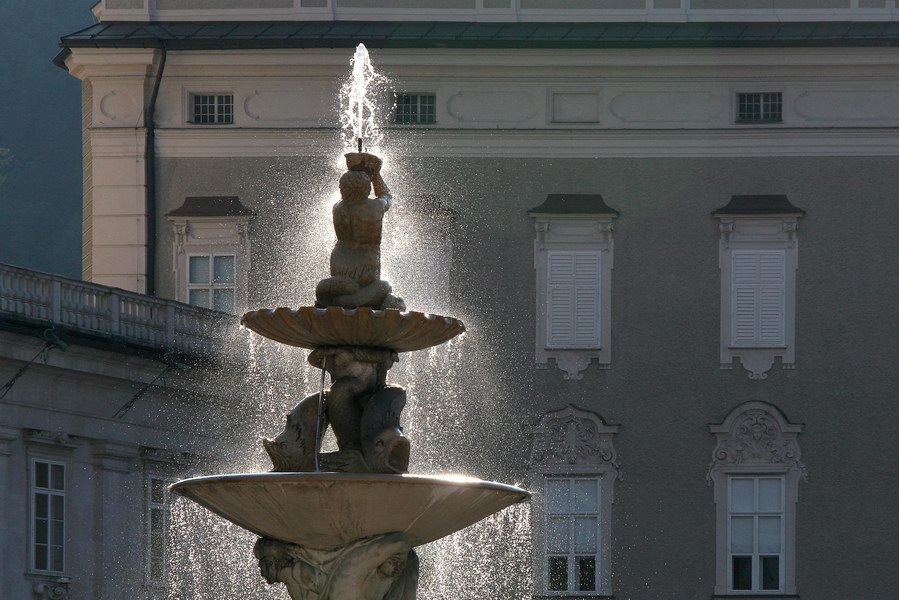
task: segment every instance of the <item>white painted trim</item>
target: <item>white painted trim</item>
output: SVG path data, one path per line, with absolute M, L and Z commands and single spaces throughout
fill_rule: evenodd
M 428 69 L 428 74 L 433 75 L 442 67 L 453 68 L 465 75 L 477 75 L 481 67 L 494 68 L 522 67 L 530 77 L 545 73 L 558 78 L 557 67 L 566 66 L 582 68 L 643 67 L 658 68 L 712 66 L 755 66 L 766 67 L 814 66 L 831 67 L 866 65 L 872 67 L 887 67 L 899 65 L 899 47 L 871 48 L 765 48 L 565 49 L 491 49 L 489 53 L 480 49 L 371 49 L 370 53 L 380 68 L 390 72 L 394 67 L 420 66 Z M 223 75 L 231 77 L 240 74 L 235 70 L 243 66 L 254 67 L 248 74 L 258 76 L 257 67 L 265 65 L 279 68 L 283 75 L 297 75 L 291 68 L 298 65 L 337 67 L 340 77 L 345 75 L 352 49 L 302 49 L 227 50 L 209 51 L 170 51 L 167 58 L 166 77 L 177 76 L 181 67 L 202 66 L 206 75 L 210 66 L 223 66 Z M 136 75 L 146 74 L 146 67 L 154 63 L 155 49 L 74 48 L 66 63 L 71 73 L 83 79 L 80 69 L 103 69 L 97 75 L 127 74 Z M 498 74 L 492 71 L 485 75 L 494 81 Z M 715 79 L 721 78 L 721 72 L 715 72 Z
M 733 369 L 734 359 L 738 358 L 751 379 L 764 380 L 772 367 L 776 357 L 780 357 L 783 369 L 795 369 L 796 273 L 798 266 L 798 215 L 718 215 L 719 227 L 720 315 L 720 339 L 719 348 L 721 369 Z M 733 339 L 734 324 L 733 303 L 733 254 L 744 250 L 758 251 L 775 250 L 784 251 L 784 292 L 783 343 L 776 346 L 757 345 L 737 346 Z
M 581 158 L 722 157 L 761 157 L 784 156 L 813 157 L 848 156 L 899 156 L 899 132 L 894 128 L 847 128 L 843 129 L 793 128 L 766 128 L 723 130 L 599 130 L 568 129 L 526 130 L 448 130 L 422 127 L 413 131 L 406 127 L 388 131 L 382 153 L 426 157 Z M 335 129 L 274 129 L 227 128 L 227 130 L 169 129 L 156 131 L 158 158 L 205 157 L 254 157 L 331 156 L 344 150 L 340 133 Z M 99 140 L 99 130 L 92 130 L 91 139 L 93 151 L 115 156 L 114 148 L 124 142 L 133 153 L 135 130 L 105 128 Z
M 536 303 L 535 361 L 538 369 L 548 369 L 551 359 L 564 372 L 564 379 L 582 379 L 582 373 L 594 361 L 603 369 L 609 368 L 611 363 L 611 331 L 612 273 L 614 262 L 612 229 L 614 217 L 606 215 L 567 215 L 533 214 L 535 231 L 534 256 Z M 581 251 L 599 254 L 599 287 L 600 291 L 599 322 L 599 346 L 584 348 L 565 348 L 551 347 L 549 340 L 549 256 L 552 251 Z
M 803 425 L 790 423 L 778 408 L 765 402 L 751 401 L 736 406 L 721 424 L 709 424 L 709 430 L 717 440 L 707 478 L 714 486 L 714 498 L 716 517 L 716 579 L 714 589 L 714 595 L 732 595 L 742 597 L 749 595 L 793 595 L 797 593 L 796 580 L 796 512 L 799 480 L 806 475 L 797 438 Z M 779 476 L 784 477 L 783 498 L 783 539 L 782 592 L 763 593 L 738 591 L 729 591 L 729 481 L 732 476 Z M 761 438 L 757 442 L 750 426 L 760 424 Z M 752 446 L 766 446 L 764 451 Z
M 94 14 L 100 21 L 176 21 L 195 20 L 226 21 L 290 20 L 315 21 L 319 20 L 336 21 L 421 21 L 514 22 L 566 22 L 640 21 L 663 22 L 708 21 L 833 21 L 876 19 L 881 20 L 896 18 L 891 6 L 881 9 L 859 9 L 856 2 L 846 9 L 819 8 L 805 9 L 692 9 L 688 0 L 678 9 L 654 9 L 648 1 L 644 8 L 626 9 L 586 9 L 564 8 L 542 9 L 522 9 L 519 2 L 512 2 L 510 9 L 485 9 L 482 2 L 476 1 L 473 8 L 457 9 L 360 8 L 340 9 L 332 0 L 327 7 L 304 8 L 296 3 L 293 8 L 275 9 L 200 9 L 188 10 L 156 9 L 155 1 L 149 0 L 144 9 L 107 9 L 104 2 L 94 8 Z
M 27 572 L 44 575 L 65 576 L 67 559 L 66 528 L 66 518 L 69 511 L 69 503 L 67 499 L 69 488 L 69 474 L 68 462 L 63 460 L 47 458 L 43 456 L 30 456 L 29 463 L 30 468 L 29 477 L 29 503 L 30 507 L 28 528 L 29 532 L 29 537 L 27 561 Z M 51 569 L 41 570 L 37 569 L 34 564 L 36 537 L 35 525 L 36 515 L 36 493 L 46 493 L 48 497 L 48 567 L 52 567 L 52 547 L 49 543 L 52 538 L 52 524 L 50 523 L 51 505 L 50 496 L 61 496 L 63 500 L 63 568 L 59 572 Z M 48 485 L 52 478 L 52 465 L 63 466 L 64 487 L 62 491 L 54 490 L 47 488 L 36 488 L 36 466 L 38 462 L 48 464 Z

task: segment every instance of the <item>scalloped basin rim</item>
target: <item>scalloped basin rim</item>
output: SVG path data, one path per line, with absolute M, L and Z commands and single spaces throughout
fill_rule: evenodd
M 420 350 L 441 344 L 464 332 L 465 328 L 461 321 L 452 317 L 414 311 L 401 311 L 394 309 L 374 310 L 367 308 L 346 309 L 339 307 L 320 308 L 307 306 L 294 309 L 283 307 L 245 312 L 241 319 L 241 324 L 267 338 L 289 345 L 312 349 L 325 346 L 363 346 L 388 348 L 398 352 Z
M 528 498 L 529 492 L 515 486 L 467 477 L 339 473 L 243 473 L 197 477 L 180 481 L 170 486 L 170 490 L 194 501 L 222 517 L 260 536 L 294 543 L 311 548 L 335 548 L 357 539 L 385 533 L 403 532 L 415 546 L 436 540 L 475 523 L 496 512 Z

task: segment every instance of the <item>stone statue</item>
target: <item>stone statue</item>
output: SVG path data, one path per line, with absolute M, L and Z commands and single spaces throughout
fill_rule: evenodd
M 392 199 L 389 189 L 380 174 L 382 160 L 375 155 L 360 152 L 345 154 L 348 170 L 341 176 L 339 184 L 341 199 L 333 208 L 333 222 L 338 241 L 332 251 L 330 261 L 330 277 L 319 282 L 316 289 L 316 305 L 320 307 L 335 306 L 346 308 L 368 307 L 377 310 L 389 308 L 405 310 L 405 304 L 402 299 L 392 295 L 389 282 L 380 279 L 380 249 L 383 216 L 391 206 Z M 376 198 L 369 198 L 373 187 Z
M 414 600 L 419 576 L 418 558 L 402 534 L 392 533 L 357 540 L 345 546 L 327 550 L 305 548 L 299 545 L 260 537 L 254 548 L 254 554 L 259 562 L 261 574 L 269 584 L 284 583 L 292 600 Z
M 397 354 L 389 349 L 358 347 L 325 347 L 314 350 L 309 357 L 310 364 L 329 371 L 333 382 L 324 399 L 321 420 L 316 427 L 319 405 L 319 394 L 310 395 L 299 403 L 287 417 L 285 429 L 273 440 L 263 440 L 263 445 L 272 460 L 275 471 L 313 471 L 315 466 L 316 431 L 321 438 L 329 423 L 337 439 L 339 452 L 320 455 L 321 470 L 345 472 L 403 473 L 408 470 L 410 443 L 403 434 L 400 422 L 400 414 L 406 403 L 406 393 L 402 388 L 386 385 L 387 370 L 397 361 Z

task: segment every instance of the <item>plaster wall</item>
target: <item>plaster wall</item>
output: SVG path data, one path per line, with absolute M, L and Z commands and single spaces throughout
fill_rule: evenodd
M 899 283 L 896 189 L 899 159 L 892 157 L 647 158 L 643 159 L 412 158 L 389 155 L 387 178 L 397 199 L 385 225 L 385 238 L 416 238 L 402 204 L 415 194 L 434 194 L 459 214 L 451 230 L 451 313 L 468 324 L 467 353 L 457 357 L 465 398 L 477 398 L 473 406 L 460 409 L 471 430 L 454 443 L 459 470 L 513 481 L 524 476 L 529 448 L 522 426 L 544 412 L 575 404 L 622 426 L 615 441 L 625 477 L 617 483 L 612 516 L 614 592 L 619 598 L 708 598 L 714 586 L 715 508 L 706 476 L 715 442 L 706 425 L 720 422 L 736 405 L 749 400 L 769 401 L 806 428 L 799 438 L 810 479 L 800 484 L 797 524 L 797 582 L 801 596 L 825 600 L 889 597 L 899 584 L 889 563 L 892 540 L 875 532 L 899 528 L 896 512 L 881 499 L 891 497 L 895 471 L 886 458 L 899 452 L 891 425 L 898 417 L 893 370 L 898 358 L 894 337 Z M 328 207 L 340 166 L 330 158 L 184 158 L 160 159 L 160 215 L 192 195 L 236 195 L 256 213 L 249 288 L 250 308 L 310 303 L 313 282 L 326 274 Z M 608 205 L 621 211 L 614 228 L 615 262 L 612 278 L 612 366 L 608 371 L 589 367 L 580 381 L 564 381 L 559 369 L 537 370 L 534 362 L 535 294 L 532 222 L 525 213 L 551 193 L 601 193 Z M 751 380 L 740 366 L 721 371 L 718 358 L 719 314 L 718 228 L 710 213 L 735 194 L 785 194 L 808 214 L 800 220 L 795 370 L 772 369 L 767 380 Z M 172 228 L 160 218 L 159 278 L 162 294 L 171 293 Z M 389 274 L 399 292 L 421 288 L 421 274 L 402 269 L 399 261 Z M 429 295 L 404 295 L 411 308 L 431 309 Z M 441 412 L 420 389 L 410 402 Z M 320 254 L 303 250 L 311 244 Z

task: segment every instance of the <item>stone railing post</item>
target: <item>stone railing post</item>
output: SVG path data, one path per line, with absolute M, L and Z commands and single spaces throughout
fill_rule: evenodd
M 110 320 L 109 318 L 110 332 L 113 335 L 120 335 L 121 331 L 121 298 L 117 293 L 113 292 L 109 296 Z
M 176 325 L 175 306 L 172 304 L 166 304 L 165 321 L 165 342 L 167 345 L 174 346 L 175 340 L 175 323 Z
M 50 313 L 50 320 L 54 323 L 61 323 L 61 304 L 62 288 L 61 281 L 53 280 L 51 284 Z

